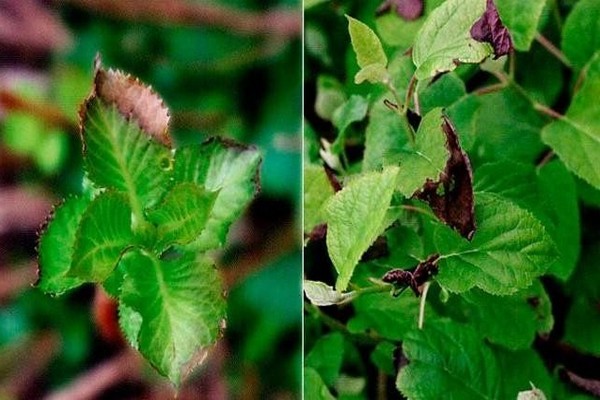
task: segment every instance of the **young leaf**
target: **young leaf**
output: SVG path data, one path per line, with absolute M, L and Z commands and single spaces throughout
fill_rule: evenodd
M 408 365 L 401 369 L 396 382 L 398 389 L 407 397 L 413 399 L 439 399 L 444 398 L 450 393 L 456 399 L 490 399 L 497 398 L 500 390 L 500 372 L 498 364 L 491 350 L 483 341 L 481 337 L 471 326 L 447 321 L 438 321 L 427 325 L 426 329 L 410 331 L 404 338 L 402 348 L 409 361 Z
M 376 34 L 365 24 L 347 15 L 346 16 L 348 23 L 348 28 L 353 48 L 356 55 L 357 62 L 361 69 L 355 78 L 355 83 L 360 83 L 365 80 L 367 80 L 373 83 L 378 82 L 383 82 L 388 75 L 386 69 L 388 61 L 380 41 Z
M 487 0 L 486 5 L 486 9 L 481 18 L 475 22 L 470 31 L 472 38 L 480 42 L 487 42 L 494 48 L 494 60 L 509 53 L 513 47 L 511 35 L 507 29 L 503 24 L 501 20 L 493 0 Z
M 74 197 L 68 199 L 56 209 L 40 237 L 39 244 L 39 279 L 36 285 L 46 293 L 60 294 L 83 283 L 79 278 L 66 276 L 71 266 L 76 238 L 77 228 L 86 208 L 91 201 L 86 197 Z
M 578 69 L 582 69 L 600 48 L 600 26 L 598 22 L 600 19 L 600 9 L 596 0 L 581 0 L 574 5 L 563 26 L 561 46 L 566 56 L 573 65 Z
M 530 285 L 534 279 L 544 273 L 557 256 L 554 242 L 543 226 L 532 214 L 499 196 L 487 193 L 477 193 L 476 198 L 475 214 L 479 224 L 477 233 L 470 243 L 456 235 L 450 230 L 440 227 L 435 234 L 435 244 L 438 252 L 442 255 L 439 262 L 439 273 L 436 280 L 449 291 L 461 292 L 477 286 L 490 294 L 507 295 Z
M 122 284 L 120 301 L 141 316 L 142 323 L 139 327 L 138 337 L 133 339 L 138 345 L 139 351 L 164 375 L 177 385 L 183 377 L 182 370 L 192 359 L 197 352 L 213 344 L 219 336 L 221 321 L 226 317 L 226 305 L 223 298 L 221 284 L 218 273 L 211 263 L 190 253 L 185 253 L 172 260 L 160 260 L 148 252 L 137 248 L 129 251 L 121 258 L 120 265 L 127 277 Z
M 428 203 L 438 218 L 457 231 L 470 241 L 475 232 L 474 208 L 471 165 L 467 154 L 461 149 L 456 132 L 448 118 L 443 116 L 442 128 L 446 138 L 446 147 L 450 155 L 443 172 L 436 181 L 428 179 L 422 188 L 416 193 L 416 197 Z M 439 193 L 439 188 L 443 186 L 443 193 Z
M 95 198 L 86 210 L 79 224 L 73 256 L 73 263 L 67 275 L 88 281 L 99 282 L 104 281 L 114 269 L 125 249 L 135 243 L 131 228 L 132 220 L 131 208 L 123 194 L 107 191 Z
M 401 159 L 398 180 L 398 189 L 407 198 L 413 196 L 428 180 L 437 181 L 440 175 L 444 173 L 444 169 L 449 157 L 449 152 L 446 146 L 446 136 L 442 128 L 443 120 L 442 108 L 435 108 L 424 116 L 419 126 L 416 136 L 414 150 L 403 155 Z
M 101 99 L 105 104 L 115 104 L 121 115 L 135 119 L 143 132 L 164 145 L 170 147 L 171 140 L 168 130 L 170 117 L 169 112 L 162 99 L 153 91 L 151 87 L 143 84 L 136 78 L 117 70 L 105 70 L 101 68 L 99 58 L 97 63 L 94 81 L 94 95 Z
M 352 123 L 360 121 L 364 119 L 367 113 L 369 103 L 364 97 L 356 95 L 352 95 L 348 100 L 335 110 L 332 117 L 332 121 L 334 125 L 338 130 L 338 135 L 332 146 L 332 150 L 335 154 L 339 154 L 342 150 L 345 144 L 346 132 Z
M 595 187 L 600 189 L 600 164 L 597 157 L 600 152 L 600 121 L 598 117 L 600 106 L 596 100 L 600 95 L 600 53 L 591 60 L 588 66 L 585 80 L 579 91 L 575 93 L 566 115 L 562 118 L 546 126 L 542 132 L 542 140 L 551 147 L 569 169 Z
M 381 173 L 367 173 L 352 181 L 327 202 L 325 206 L 326 219 L 328 224 L 328 229 L 326 241 L 330 257 L 339 275 L 336 282 L 336 290 L 345 291 L 355 268 L 362 255 L 382 232 L 384 228 L 383 224 L 393 193 L 398 171 L 398 167 L 388 167 Z
M 448 0 L 432 12 L 418 34 L 413 49 L 413 61 L 417 69 L 415 74 L 418 79 L 426 79 L 437 75 L 441 73 L 454 70 L 458 63 L 479 63 L 492 53 L 492 48 L 489 44 L 476 41 L 471 37 L 470 30 L 472 26 L 481 16 L 485 10 L 485 0 Z
M 135 120 L 127 120 L 114 105 L 110 105 L 95 97 L 86 102 L 81 112 L 82 118 L 82 137 L 84 145 L 84 162 L 90 177 L 95 184 L 109 188 L 113 188 L 127 194 L 133 210 L 140 218 L 143 208 L 158 200 L 169 186 L 169 170 L 172 165 L 170 150 L 154 141 L 144 134 Z
M 520 51 L 528 51 L 538 31 L 538 25 L 547 0 L 530 0 L 526 1 L 518 0 L 494 0 L 499 15 L 503 23 L 510 32 L 515 48 Z
M 186 244 L 197 238 L 205 227 L 209 216 L 211 212 L 218 194 L 217 192 L 208 192 L 203 188 L 193 183 L 182 183 L 173 187 L 163 200 L 161 204 L 148 212 L 148 220 L 157 226 L 158 243 L 155 246 L 160 249 L 172 243 Z
M 231 223 L 239 217 L 249 202 L 259 190 L 258 176 L 261 159 L 260 155 L 254 147 L 243 146 L 224 139 L 215 138 L 198 145 L 194 145 L 178 148 L 175 154 L 174 176 L 175 182 L 191 182 L 204 187 L 210 191 L 219 191 L 205 227 L 198 240 L 199 247 L 204 250 L 216 248 L 224 243 Z
M 345 293 L 341 293 L 337 291 L 330 286 L 324 283 L 325 282 L 305 280 L 303 283 L 303 289 L 306 296 L 310 301 L 313 304 L 317 306 L 327 306 L 341 303 L 344 300 L 353 296 L 353 292 Z
M 304 233 L 307 234 L 311 232 L 314 227 L 325 222 L 323 210 L 323 206 L 330 197 L 334 195 L 334 191 L 329 182 L 323 166 L 313 165 L 305 165 L 303 177 L 304 179 L 304 199 L 303 203 L 304 213 Z
M 342 364 L 344 353 L 344 338 L 341 333 L 335 332 L 319 338 L 305 358 L 304 363 L 305 367 L 314 368 L 322 378 L 326 385 L 333 386 L 339 375 Z

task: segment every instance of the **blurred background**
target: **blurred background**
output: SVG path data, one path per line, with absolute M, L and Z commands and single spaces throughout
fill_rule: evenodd
M 263 154 L 262 192 L 231 231 L 229 245 L 218 262 L 229 294 L 226 337 L 211 351 L 208 359 L 182 387 L 177 399 L 294 399 L 300 397 L 301 355 L 301 238 L 300 234 L 301 98 L 301 12 L 299 0 L 232 0 L 228 1 L 174 0 L 0 0 L 0 399 L 173 399 L 173 390 L 167 380 L 157 375 L 136 353 L 124 345 L 108 321 L 114 318 L 112 305 L 90 284 L 53 299 L 31 286 L 37 280 L 36 233 L 53 206 L 68 194 L 81 192 L 82 169 L 81 144 L 78 135 L 78 106 L 91 89 L 92 65 L 95 54 L 100 51 L 105 66 L 123 69 L 154 87 L 172 111 L 171 128 L 178 144 L 198 142 L 218 134 L 258 146 Z

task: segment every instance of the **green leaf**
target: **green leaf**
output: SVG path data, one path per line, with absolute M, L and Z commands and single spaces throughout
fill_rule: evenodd
M 327 306 L 341 303 L 341 302 L 354 296 L 354 292 L 342 293 L 336 291 L 330 286 L 320 281 L 305 280 L 303 283 L 303 289 L 306 296 L 313 305 L 320 306 Z
M 333 77 L 325 75 L 320 75 L 317 80 L 317 92 L 315 102 L 315 111 L 320 118 L 331 121 L 333 117 L 334 111 L 338 108 L 345 102 L 347 98 L 342 85 Z
M 539 136 L 542 128 L 546 122 L 533 107 L 530 100 L 514 86 L 509 86 L 497 92 L 486 94 L 478 97 L 480 105 L 476 123 L 477 133 L 476 142 L 471 153 L 489 162 L 496 160 L 509 159 L 517 162 L 534 163 L 545 148 Z
M 419 94 L 420 110 L 422 115 L 426 115 L 430 111 L 437 107 L 448 107 L 466 95 L 466 89 L 463 81 L 456 73 L 451 72 L 429 82 L 425 82 L 419 85 Z
M 598 306 L 600 302 L 600 298 L 594 298 L 580 295 L 575 298 L 568 312 L 565 323 L 565 328 L 564 341 L 570 344 L 581 352 L 600 357 L 600 337 L 598 333 L 600 330 L 600 322 Z
M 77 228 L 86 208 L 91 201 L 85 197 L 74 197 L 66 200 L 60 207 L 55 210 L 51 220 L 40 237 L 39 246 L 39 253 L 40 277 L 37 285 L 43 292 L 58 294 L 78 286 L 84 282 L 80 279 L 66 276 L 71 266 L 76 237 Z
M 444 398 L 451 393 L 453 398 L 462 399 L 492 399 L 499 398 L 500 386 L 500 369 L 492 351 L 482 340 L 478 333 L 469 325 L 463 325 L 447 321 L 439 321 L 428 325 L 422 330 L 413 330 L 406 335 L 403 342 L 403 351 L 409 361 L 408 365 L 401 369 L 396 382 L 398 389 L 407 397 L 411 399 L 439 399 Z
M 552 329 L 553 323 L 550 300 L 541 284 L 536 281 L 533 285 L 510 296 L 497 296 L 486 293 L 478 289 L 473 289 L 460 295 L 469 304 L 469 319 L 481 334 L 494 343 L 512 350 L 525 349 L 531 346 L 537 333 L 546 334 Z
M 378 37 L 367 25 L 347 15 L 346 16 L 348 23 L 348 28 L 350 35 L 353 48 L 356 55 L 357 62 L 360 67 L 364 68 L 374 64 L 380 64 L 386 67 L 388 61 Z
M 304 389 L 303 393 L 305 399 L 318 400 L 335 400 L 335 397 L 332 395 L 317 371 L 309 367 L 303 368 L 304 376 L 303 382 L 304 384 Z
M 322 166 L 312 165 L 305 165 L 303 177 L 304 181 L 304 199 L 303 203 L 304 215 L 304 233 L 310 233 L 314 227 L 325 222 L 325 217 L 323 211 L 323 206 L 329 198 L 334 195 L 334 191 Z
M 128 120 L 120 114 L 116 107 L 107 105 L 97 97 L 86 103 L 82 132 L 84 147 L 84 160 L 86 168 L 92 181 L 97 185 L 122 191 L 127 194 L 133 211 L 140 219 L 143 208 L 157 202 L 169 186 L 170 170 L 172 166 L 171 154 L 169 149 L 155 142 L 142 132 L 135 120 Z
M 489 44 L 476 41 L 471 37 L 470 30 L 473 25 L 484 13 L 486 4 L 485 0 L 448 0 L 432 12 L 418 33 L 413 49 L 413 61 L 417 69 L 415 75 L 420 80 L 432 77 L 444 72 L 452 71 L 456 68 L 458 63 L 479 63 L 494 52 Z
M 346 132 L 352 123 L 360 121 L 364 119 L 367 113 L 369 104 L 367 100 L 364 97 L 356 95 L 352 95 L 348 100 L 335 110 L 332 117 L 332 121 L 334 125 L 338 130 L 338 135 L 335 141 L 332 145 L 332 151 L 336 154 L 342 151 L 346 137 Z
M 225 241 L 230 225 L 240 217 L 242 213 L 259 189 L 258 177 L 261 160 L 260 154 L 255 148 L 242 146 L 226 140 L 215 138 L 207 141 L 200 145 L 187 146 L 178 148 L 175 155 L 174 177 L 176 182 L 192 182 L 218 194 L 204 230 L 197 242 L 199 246 L 198 250 L 204 250 L 216 248 L 222 245 Z
M 549 399 L 556 398 L 568 398 L 566 397 L 553 397 L 553 384 L 552 379 L 543 361 L 538 353 L 533 348 L 517 351 L 509 351 L 499 348 L 495 348 L 494 352 L 498 361 L 502 373 L 501 380 L 501 385 L 502 393 L 496 398 L 507 399 L 513 399 L 520 392 L 531 389 L 532 385 L 544 391 Z M 542 398 L 533 398 L 537 400 L 542 400 Z M 519 396 L 516 400 L 522 400 Z M 506 326 L 510 329 L 510 324 Z
M 365 149 L 362 167 L 362 171 L 373 171 L 378 170 L 385 165 L 396 163 L 400 153 L 405 151 L 404 148 L 407 144 L 407 125 L 402 123 L 401 118 L 397 113 L 389 109 L 383 101 L 387 96 L 383 96 L 377 99 L 369 110 L 368 123 L 365 134 Z
M 569 169 L 595 187 L 600 189 L 600 164 L 597 157 L 600 152 L 600 121 L 598 117 L 600 110 L 600 106 L 596 100 L 600 95 L 600 52 L 589 64 L 586 78 L 580 89 L 575 94 L 565 116 L 546 126 L 542 132 L 542 140 L 551 147 Z
M 448 107 L 446 111 L 449 118 L 454 125 L 460 141 L 463 150 L 468 151 L 472 148 L 476 138 L 476 134 L 478 126 L 478 116 L 481 105 L 478 96 L 472 95 L 466 95 Z
M 516 50 L 525 51 L 529 50 L 538 30 L 538 26 L 546 0 L 531 0 L 527 1 L 515 0 L 496 0 L 494 1 L 503 24 L 507 27 L 511 35 L 514 46 Z
M 585 65 L 600 48 L 600 9 L 596 0 L 582 0 L 577 2 L 568 16 L 563 26 L 561 47 L 565 55 L 577 69 L 582 69 Z
M 355 268 L 362 255 L 382 232 L 386 226 L 382 226 L 391 200 L 398 172 L 398 167 L 389 167 L 380 173 L 366 173 L 351 182 L 328 201 L 325 207 L 326 219 L 328 223 L 327 246 L 330 257 L 339 275 L 336 282 L 336 290 L 345 291 Z
M 148 220 L 157 225 L 158 242 L 155 246 L 161 250 L 168 245 L 176 243 L 181 244 L 186 244 L 197 238 L 205 227 L 218 194 L 217 192 L 208 192 L 203 188 L 193 183 L 182 183 L 173 187 L 167 194 L 160 205 L 159 205 L 147 213 Z
M 135 248 L 123 255 L 120 265 L 126 276 L 121 289 L 120 302 L 139 314 L 142 320 L 137 338 L 129 338 L 133 343 L 138 343 L 138 349 L 160 373 L 166 376 L 177 386 L 185 375 L 185 369 L 199 351 L 215 342 L 220 334 L 220 327 L 226 315 L 226 306 L 222 292 L 222 285 L 217 271 L 209 261 L 190 253 L 183 253 L 178 258 L 167 260 L 159 260 L 146 251 Z M 137 328 L 128 332 L 136 333 Z
M 88 281 L 101 282 L 105 280 L 115 268 L 122 254 L 126 248 L 136 243 L 131 229 L 132 219 L 132 211 L 124 195 L 115 192 L 107 191 L 95 198 L 86 210 L 80 222 L 75 243 L 75 249 L 73 255 L 73 262 L 68 275 Z
M 434 181 L 438 181 L 445 168 L 449 155 L 446 145 L 446 136 L 442 128 L 443 120 L 442 108 L 435 108 L 424 116 L 419 126 L 416 136 L 414 150 L 403 155 L 400 164 L 400 171 L 398 177 L 398 189 L 407 198 L 412 196 L 414 192 L 423 187 L 428 178 Z
M 373 84 L 381 82 L 386 82 L 389 78 L 389 73 L 385 65 L 381 64 L 371 64 L 359 70 L 355 76 L 354 82 L 357 84 L 360 84 L 366 81 Z
M 383 338 L 394 341 L 402 341 L 406 334 L 417 326 L 419 307 L 419 300 L 409 292 L 405 292 L 398 297 L 391 296 L 390 293 L 377 293 L 361 295 L 352 302 L 356 313 L 348 323 L 348 330 L 352 333 L 374 333 Z M 427 303 L 426 313 L 428 322 L 432 311 Z
M 305 367 L 313 368 L 318 372 L 327 386 L 333 386 L 340 373 L 341 368 L 344 355 L 344 338 L 341 333 L 337 332 L 325 335 L 319 338 L 305 358 L 304 363 Z
M 496 195 L 481 192 L 476 194 L 476 203 L 475 210 L 477 225 L 477 231 L 470 243 L 446 227 L 439 227 L 434 237 L 436 248 L 442 255 L 439 264 L 438 282 L 447 289 L 454 292 L 462 292 L 476 286 L 491 294 L 502 295 L 511 294 L 530 285 L 533 280 L 544 273 L 557 256 L 554 242 L 543 226 L 531 213 Z
M 395 345 L 389 342 L 383 341 L 376 345 L 375 348 L 371 354 L 370 358 L 374 365 L 383 372 L 391 376 L 396 374 L 396 368 L 394 365 L 394 353 L 396 349 Z

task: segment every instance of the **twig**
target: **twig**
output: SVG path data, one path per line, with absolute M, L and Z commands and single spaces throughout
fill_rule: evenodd
M 49 104 L 31 101 L 15 93 L 4 89 L 0 89 L 0 108 L 3 108 L 7 110 L 20 111 L 29 114 L 38 118 L 50 125 L 62 128 L 73 134 L 78 134 L 79 128 L 75 122 L 69 118 L 56 106 Z
M 45 400 L 81 400 L 94 399 L 102 392 L 120 382 L 125 381 L 139 375 L 141 366 L 140 357 L 134 350 L 128 348 L 116 356 L 102 363 L 79 377 L 68 386 L 49 395 Z
M 273 10 L 262 12 L 244 11 L 215 4 L 206 4 L 202 2 L 188 2 L 180 0 L 165 1 L 161 0 L 58 0 L 59 4 L 69 4 L 114 18 L 163 24 L 167 23 L 180 25 L 197 26 L 211 26 L 226 29 L 237 34 L 250 35 L 277 36 L 291 38 L 300 36 L 302 31 L 301 13 L 290 9 Z
M 571 63 L 562 52 L 555 45 L 542 35 L 538 33 L 535 38 L 546 50 L 556 58 L 565 66 L 569 68 L 572 67 Z
M 418 328 L 418 329 L 422 330 L 423 329 L 424 317 L 426 300 L 429 288 L 431 284 L 431 282 L 427 281 L 423 286 L 423 291 L 421 295 L 420 303 L 419 307 Z
M 501 90 L 505 88 L 506 87 L 506 83 L 496 83 L 491 85 L 490 85 L 479 88 L 473 91 L 473 94 L 478 95 L 484 95 L 489 93 L 493 93 Z
M 565 369 L 566 375 L 570 382 L 576 386 L 597 397 L 600 397 L 600 380 L 588 379 L 582 377 L 570 371 L 566 370 Z
M 552 118 L 557 119 L 562 119 L 564 116 L 556 111 L 552 109 L 537 102 L 534 102 L 533 105 L 534 109 Z

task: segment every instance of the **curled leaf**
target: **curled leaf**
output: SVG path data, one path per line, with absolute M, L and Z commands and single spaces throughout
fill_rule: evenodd
M 408 21 L 412 21 L 417 19 L 422 15 L 424 6 L 423 4 L 423 0 L 385 0 L 379 7 L 376 12 L 377 15 L 380 15 L 390 11 L 394 11 L 402 18 Z
M 431 277 L 437 274 L 438 270 L 438 266 L 437 265 L 440 255 L 436 253 L 431 255 L 425 260 L 421 262 L 412 270 L 394 269 L 387 272 L 382 278 L 383 281 L 387 283 L 391 283 L 402 291 L 409 286 L 418 297 L 421 293 L 420 286 L 430 280 Z
M 513 49 L 513 43 L 510 33 L 501 20 L 493 0 L 487 0 L 486 9 L 480 19 L 475 22 L 471 28 L 470 33 L 472 38 L 480 42 L 487 42 L 494 48 L 494 59 L 507 54 Z
M 159 95 L 154 92 L 150 86 L 144 84 L 134 77 L 119 70 L 103 69 L 99 57 L 95 63 L 95 72 L 93 92 L 86 102 L 87 104 L 92 98 L 97 97 L 107 104 L 116 106 L 120 114 L 127 118 L 132 118 L 136 120 L 143 132 L 170 148 L 171 140 L 168 130 L 170 117 L 168 109 Z
M 323 282 L 317 281 L 305 280 L 303 287 L 305 295 L 311 302 L 313 304 L 317 306 L 326 306 L 340 304 L 351 299 L 355 296 L 354 292 L 350 292 L 344 293 L 336 291 L 334 288 L 328 285 Z
M 427 180 L 423 187 L 416 192 L 413 196 L 428 203 L 437 217 L 470 241 L 476 229 L 474 214 L 474 207 L 472 179 L 472 170 L 468 156 L 460 146 L 456 132 L 449 119 L 443 115 L 442 128 L 446 136 L 446 146 L 450 154 L 444 170 L 440 175 L 438 181 Z

